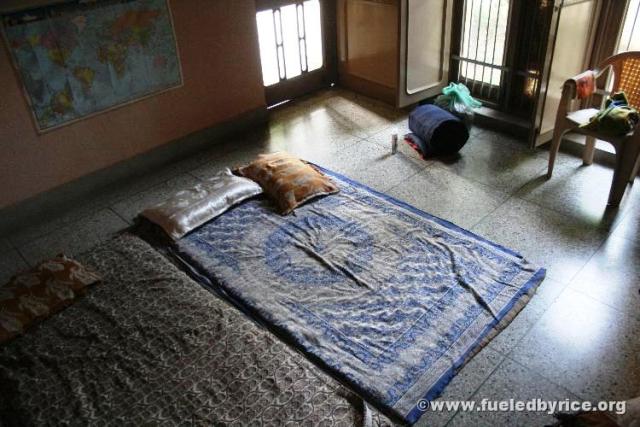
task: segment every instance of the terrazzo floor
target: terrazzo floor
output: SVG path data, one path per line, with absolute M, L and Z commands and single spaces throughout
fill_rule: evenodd
M 579 158 L 561 153 L 552 180 L 545 180 L 547 151 L 529 149 L 524 142 L 487 129 L 473 128 L 469 141 L 456 159 L 423 161 L 403 142 L 397 155 L 390 155 L 390 135 L 394 128 L 401 134 L 406 131 L 406 113 L 340 89 L 328 90 L 272 111 L 268 127 L 212 143 L 209 150 L 105 191 L 65 213 L 0 238 L 0 281 L 5 282 L 13 273 L 59 252 L 79 254 L 131 224 L 139 210 L 226 167 L 245 163 L 261 152 L 285 150 L 348 176 L 522 253 L 530 260 L 548 269 L 547 277 L 532 300 L 514 322 L 462 369 L 440 398 L 448 400 L 569 399 L 584 400 L 620 400 L 640 396 L 640 183 L 636 182 L 618 209 L 605 209 L 613 170 L 596 164 L 585 168 Z M 543 425 L 553 419 L 545 413 L 428 412 L 417 425 Z

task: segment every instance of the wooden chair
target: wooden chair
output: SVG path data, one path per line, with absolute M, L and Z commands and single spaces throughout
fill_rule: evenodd
M 580 99 L 577 92 L 577 82 L 580 75 L 567 80 L 564 84 L 561 98 L 557 113 L 553 137 L 550 150 L 547 179 L 551 178 L 556 157 L 564 134 L 571 131 L 586 135 L 586 143 L 583 155 L 583 161 L 585 165 L 592 165 L 596 139 L 604 140 L 612 144 L 616 153 L 616 162 L 612 184 L 608 200 L 609 205 L 618 206 L 629 182 L 633 182 L 640 166 L 640 128 L 630 132 L 626 135 L 614 137 L 579 128 L 581 124 L 588 122 L 589 118 L 600 111 L 594 107 L 575 111 L 572 107 L 573 102 Z M 640 51 L 632 51 L 622 53 L 609 57 L 594 70 L 596 79 L 611 67 L 613 80 L 612 91 L 605 94 L 624 91 L 630 105 L 640 111 Z

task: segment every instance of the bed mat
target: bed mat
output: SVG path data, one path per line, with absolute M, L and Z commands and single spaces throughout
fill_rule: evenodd
M 0 425 L 267 425 L 388 425 L 390 420 L 367 408 L 362 400 L 238 311 L 194 282 L 145 242 L 125 233 L 78 258 L 85 264 L 98 270 L 105 280 L 71 306 L 0 349 Z
M 270 328 L 337 378 L 351 387 L 382 411 L 405 422 L 413 423 L 422 415 L 423 402 L 436 398 L 464 363 L 515 316 L 526 303 L 544 277 L 546 270 L 534 266 L 517 253 L 338 174 L 323 169 L 341 188 L 340 193 L 315 200 L 300 207 L 291 215 L 282 217 L 265 197 L 245 202 L 199 228 L 176 243 L 172 253 L 205 285 L 228 298 Z

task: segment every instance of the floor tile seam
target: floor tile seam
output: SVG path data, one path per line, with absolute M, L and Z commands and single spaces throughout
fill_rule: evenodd
M 500 361 L 492 368 L 490 372 L 480 383 L 473 391 L 465 400 L 468 401 L 472 401 L 478 392 L 490 378 L 492 378 L 496 372 L 503 364 L 507 357 L 502 353 L 497 351 L 492 348 L 488 348 L 497 353 L 500 357 Z M 453 420 L 461 411 L 459 408 L 449 419 L 445 425 L 445 427 L 449 425 Z

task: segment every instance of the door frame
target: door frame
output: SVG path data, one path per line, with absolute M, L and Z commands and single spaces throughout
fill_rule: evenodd
M 592 61 L 597 40 L 598 27 L 603 13 L 603 0 L 556 0 L 556 6 L 557 10 L 554 14 L 557 20 L 554 31 L 550 33 L 549 46 L 547 50 L 548 58 L 546 58 L 548 69 L 545 74 L 544 85 L 540 85 L 539 92 L 536 96 L 536 108 L 532 115 L 532 127 L 529 137 L 529 143 L 532 148 L 537 147 L 551 141 L 553 134 L 553 128 L 542 132 L 542 124 L 544 117 L 544 113 L 553 66 L 552 60 L 555 52 L 560 21 L 563 11 L 570 7 L 588 2 L 594 2 L 594 9 L 589 32 L 589 37 L 586 50 L 584 53 L 584 60 L 581 66 L 581 70 L 588 69 Z M 621 25 L 617 32 L 621 31 Z

